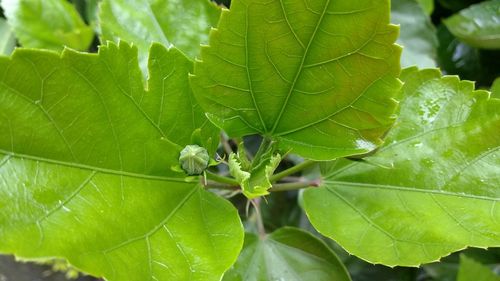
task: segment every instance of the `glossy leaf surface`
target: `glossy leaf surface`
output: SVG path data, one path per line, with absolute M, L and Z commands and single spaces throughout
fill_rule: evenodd
M 452 33 L 461 40 L 470 45 L 478 48 L 495 49 L 500 49 L 500 0 L 492 0 L 480 3 L 463 10 L 444 21 L 444 22 L 450 31 Z
M 208 46 L 203 46 L 200 60 L 195 63 L 194 75 L 191 80 L 196 97 L 213 122 L 233 136 L 240 136 L 258 133 L 269 136 L 279 141 L 282 148 L 308 158 L 324 160 L 371 151 L 381 144 L 381 137 L 394 121 L 393 114 L 397 104 L 393 98 L 399 90 L 400 84 L 396 78 L 399 73 L 400 48 L 394 44 L 398 34 L 398 28 L 389 24 L 389 1 L 332 1 L 328 0 L 298 1 L 237 0 L 232 2 L 230 11 L 224 9 L 217 29 L 211 32 Z
M 324 171 L 324 182 L 321 188 L 307 190 L 304 194 L 304 207 L 313 225 L 323 234 L 335 240 L 349 252 L 372 263 L 380 263 L 392 266 L 396 265 L 413 266 L 433 261 L 467 246 L 478 247 L 500 246 L 500 210 L 497 206 L 500 199 L 500 141 L 497 134 L 500 130 L 500 99 L 490 99 L 487 91 L 473 91 L 473 83 L 451 76 L 441 77 L 438 70 L 406 70 L 402 78 L 407 81 L 403 89 L 400 117 L 388 136 L 385 145 L 372 156 L 367 157 L 362 161 L 339 160 Z
M 200 43 L 207 43 L 209 29 L 217 24 L 221 10 L 208 0 L 135 0 L 131 1 L 117 0 L 104 0 L 100 6 L 100 23 L 102 31 L 101 41 L 110 40 L 116 41 L 124 40 L 138 46 L 141 66 L 146 67 L 148 50 L 152 42 L 157 42 L 167 46 L 174 45 L 190 57 L 194 57 L 199 53 Z
M 13 33 L 12 33 L 11 29 L 7 23 L 4 19 L 0 18 L 0 55 L 9 55 L 14 49 L 16 45 L 16 40 Z
M 464 255 L 460 255 L 460 265 L 457 278 L 457 281 L 468 281 L 472 280 L 479 281 L 500 281 L 500 276 L 498 276 L 494 273 L 486 266 Z
M 347 281 L 351 280 L 345 268 L 335 254 L 326 245 L 311 234 L 295 228 L 285 227 L 278 230 L 268 235 L 264 238 L 260 238 L 256 235 L 251 233 L 246 233 L 244 248 L 236 264 L 225 275 L 223 281 L 231 281 L 235 280 L 242 281 L 276 280 L 299 281 L 309 280 L 320 281 Z
M 101 47 L 98 54 L 84 54 L 66 50 L 60 55 L 54 52 L 19 49 L 10 58 L 0 57 L 0 136 L 0 180 L 0 251 L 28 258 L 59 256 L 64 257 L 83 271 L 112 280 L 219 280 L 223 273 L 236 259 L 243 241 L 243 231 L 236 209 L 228 202 L 204 190 L 195 182 L 185 182 L 183 173 L 174 172 L 170 168 L 178 163 L 179 151 L 190 139 L 194 127 L 192 119 L 196 112 L 176 115 L 176 124 L 167 112 L 181 108 L 185 102 L 191 107 L 186 77 L 191 63 L 175 49 L 167 50 L 159 44 L 151 49 L 149 90 L 145 90 L 137 60 L 137 48 L 121 43 Z M 185 130 L 174 133 L 178 125 Z
M 438 40 L 436 34 L 436 30 L 429 18 L 416 0 L 391 0 L 391 22 L 395 24 L 400 24 L 400 36 L 397 43 L 403 46 L 403 52 L 401 58 L 401 63 L 402 67 L 417 66 L 421 68 L 430 67 L 435 67 L 436 63 Z
M 71 4 L 64 0 L 2 0 L 1 3 L 9 23 L 22 46 L 32 48 L 36 48 L 56 50 L 61 50 L 66 46 L 73 49 L 80 50 L 86 50 L 92 42 L 94 35 L 93 30 L 85 24 L 74 7 Z

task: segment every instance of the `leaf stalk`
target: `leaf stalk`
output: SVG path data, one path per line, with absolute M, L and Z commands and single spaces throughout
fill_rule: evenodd
M 232 178 L 227 177 L 223 176 L 207 171 L 206 170 L 206 175 L 208 179 L 215 181 L 215 182 L 228 184 L 234 186 L 239 186 L 239 182 Z
M 276 182 L 288 176 L 292 175 L 305 169 L 315 164 L 317 162 L 310 160 L 306 160 L 292 167 L 274 175 L 270 177 L 270 181 L 272 182 Z
M 276 184 L 272 186 L 272 188 L 268 191 L 273 192 L 278 192 L 296 190 L 312 187 L 318 187 L 320 184 L 319 180 L 315 180 L 311 181 L 305 181 L 286 183 Z

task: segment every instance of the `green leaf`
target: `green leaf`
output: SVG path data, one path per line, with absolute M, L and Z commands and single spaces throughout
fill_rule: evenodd
M 5 55 L 9 55 L 14 49 L 16 45 L 16 40 L 9 26 L 5 20 L 1 18 L 0 19 L 0 55 L 4 54 Z
M 251 174 L 247 171 L 244 170 L 242 161 L 239 158 L 235 153 L 231 153 L 228 160 L 228 164 L 230 173 L 240 184 L 240 186 L 244 187 L 248 187 L 248 181 L 250 177 Z
M 492 0 L 473 5 L 444 20 L 444 22 L 451 32 L 462 41 L 470 45 L 478 48 L 493 49 L 500 49 L 500 0 Z
M 334 1 L 326 0 L 298 1 L 237 0 L 232 2 L 230 11 L 224 9 L 217 29 L 211 32 L 208 46 L 202 47 L 201 59 L 195 63 L 194 76 L 191 80 L 196 97 L 212 121 L 234 137 L 259 133 L 278 141 L 281 148 L 308 158 L 322 160 L 369 152 L 382 143 L 381 138 L 394 121 L 394 112 L 397 104 L 394 99 L 400 87 L 398 80 L 400 49 L 395 43 L 399 28 L 389 24 L 389 1 L 372 0 Z
M 228 202 L 203 189 L 196 183 L 185 182 L 183 173 L 172 171 L 170 167 L 178 164 L 179 151 L 192 134 L 194 112 L 178 115 L 174 125 L 167 112 L 174 110 L 181 99 L 189 99 L 186 77 L 190 62 L 180 53 L 174 49 L 167 50 L 160 45 L 153 45 L 151 52 L 149 89 L 145 91 L 137 59 L 137 49 L 122 42 L 119 46 L 112 44 L 101 46 L 98 54 L 85 54 L 66 49 L 61 55 L 48 51 L 17 49 L 11 58 L 0 57 L 0 136 L 0 171 L 0 251 L 27 258 L 44 257 L 65 257 L 74 265 L 83 271 L 112 280 L 218 280 L 236 259 L 243 241 L 243 230 L 236 209 Z M 170 132 L 181 124 L 185 129 L 176 134 Z
M 278 230 L 269 235 L 264 238 L 260 238 L 254 234 L 250 233 L 246 233 L 244 248 L 237 262 L 224 276 L 223 281 L 281 280 L 294 281 L 302 281 L 309 280 L 320 281 L 324 280 L 347 281 L 351 280 L 345 268 L 336 255 L 321 241 L 309 233 L 296 228 L 286 227 Z
M 304 195 L 304 207 L 312 223 L 319 232 L 335 240 L 349 252 L 369 262 L 390 265 L 414 266 L 433 261 L 465 247 L 492 247 L 500 245 L 500 209 L 495 206 L 500 200 L 500 141 L 497 134 L 500 130 L 500 100 L 489 98 L 489 93 L 481 90 L 475 92 L 473 82 L 459 80 L 456 76 L 441 77 L 439 71 L 434 69 L 419 71 L 414 69 L 403 72 L 402 79 L 407 81 L 403 89 L 400 117 L 388 136 L 384 146 L 372 156 L 367 157 L 360 161 L 339 160 L 323 171 L 325 178 L 321 188 L 305 190 Z
M 150 92 L 152 93 L 141 98 L 142 106 L 151 118 L 151 122 L 155 123 L 164 133 L 165 137 L 179 145 L 181 150 L 184 146 L 191 144 L 197 144 L 207 149 L 211 157 L 213 157 L 219 143 L 219 130 L 207 119 L 203 110 L 196 101 L 189 85 L 188 74 L 193 71 L 193 62 L 175 48 L 166 49 L 162 44 L 154 43 L 151 47 L 148 65 L 150 76 L 147 83 Z
M 94 35 L 92 29 L 84 23 L 78 13 L 72 5 L 64 0 L 2 0 L 1 3 L 9 23 L 22 46 L 32 48 L 38 48 L 56 50 L 61 50 L 66 46 L 73 49 L 80 50 L 86 50 L 92 42 Z
M 472 280 L 479 281 L 500 281 L 500 277 L 495 274 L 487 267 L 483 265 L 464 255 L 460 255 L 460 265 L 458 273 L 457 281 L 468 281 Z
M 230 154 L 228 163 L 229 165 L 230 173 L 240 184 L 243 193 L 247 198 L 251 199 L 269 194 L 268 190 L 270 189 L 272 185 L 270 181 L 270 178 L 278 166 L 281 160 L 281 156 L 278 154 L 272 156 L 271 151 L 268 155 L 264 156 L 258 164 L 247 171 L 244 170 L 245 164 L 244 155 Z
M 77 10 L 86 22 L 90 23 L 90 25 L 94 26 L 98 24 L 98 5 L 100 1 L 101 0 L 72 0 L 73 4 Z
M 500 99 L 500 77 L 496 78 L 498 79 L 495 79 L 491 87 L 491 91 L 492 97 Z
M 421 6 L 423 8 L 427 15 L 431 15 L 434 10 L 434 0 L 417 0 L 417 1 Z
M 270 177 L 271 177 L 281 161 L 281 155 L 278 154 L 274 155 L 270 154 L 263 159 L 257 166 L 253 168 L 250 176 L 248 189 L 243 188 L 243 192 L 247 197 L 251 198 L 264 195 L 269 194 L 268 189 L 272 186 L 270 181 Z
M 438 41 L 435 28 L 428 17 L 418 3 L 414 0 L 391 0 L 391 21 L 396 24 L 401 24 L 400 36 L 397 42 L 404 47 L 401 59 L 402 67 L 408 67 L 414 65 L 422 68 L 429 67 L 436 67 L 436 62 Z
M 209 29 L 217 24 L 220 14 L 220 9 L 208 0 L 136 0 L 132 1 L 118 0 L 104 0 L 100 6 L 101 41 L 112 40 L 117 42 L 121 39 L 132 43 L 138 47 L 141 66 L 146 67 L 148 49 L 152 42 L 158 42 L 166 46 L 174 45 L 190 57 L 195 57 L 199 52 L 199 44 L 207 42 Z
M 434 280 L 445 281 L 456 281 L 459 268 L 460 257 L 464 255 L 469 259 L 472 259 L 479 263 L 486 265 L 491 268 L 499 267 L 500 263 L 500 248 L 491 248 L 487 249 L 473 248 L 469 248 L 458 252 L 461 254 L 454 254 L 442 259 L 440 262 L 428 264 L 423 266 L 425 273 Z

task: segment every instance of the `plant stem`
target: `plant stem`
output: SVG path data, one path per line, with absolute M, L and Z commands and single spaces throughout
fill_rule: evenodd
M 317 181 L 301 181 L 299 182 L 285 183 L 273 185 L 271 189 L 268 191 L 273 192 L 277 192 L 295 190 L 311 187 L 315 187 L 319 186 L 319 182 Z
M 207 184 L 204 185 L 206 189 L 207 188 L 212 189 L 229 190 L 237 190 L 238 186 L 221 183 L 213 181 L 208 181 Z
M 315 164 L 317 162 L 310 160 L 306 160 L 288 169 L 281 172 L 270 177 L 270 182 L 274 182 L 278 181 L 283 178 L 301 171 Z
M 257 152 L 254 157 L 253 161 L 252 162 L 252 166 L 258 165 L 262 156 L 267 150 L 272 141 L 271 140 L 270 138 L 264 137 L 261 143 Z
M 257 228 L 259 235 L 259 236 L 261 239 L 265 238 L 266 234 L 265 229 L 262 218 L 260 210 L 260 203 L 261 199 L 260 198 L 256 198 L 252 200 L 250 200 L 250 201 L 254 207 L 256 220 Z
M 302 181 L 303 178 L 299 176 L 287 176 L 287 177 L 280 179 L 280 183 L 286 183 L 297 182 Z
M 207 171 L 206 172 L 207 178 L 214 181 L 221 183 L 223 183 L 235 186 L 239 186 L 239 182 L 232 178 L 227 177 L 223 176 Z
M 221 133 L 221 140 L 224 150 L 228 157 L 233 151 L 229 142 L 229 140 L 225 134 L 223 133 Z

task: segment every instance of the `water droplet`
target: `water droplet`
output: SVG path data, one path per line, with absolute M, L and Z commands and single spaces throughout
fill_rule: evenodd
M 362 140 L 356 140 L 356 144 L 357 148 L 361 149 L 365 149 L 369 151 L 370 151 L 376 148 L 376 147 L 373 143 Z

